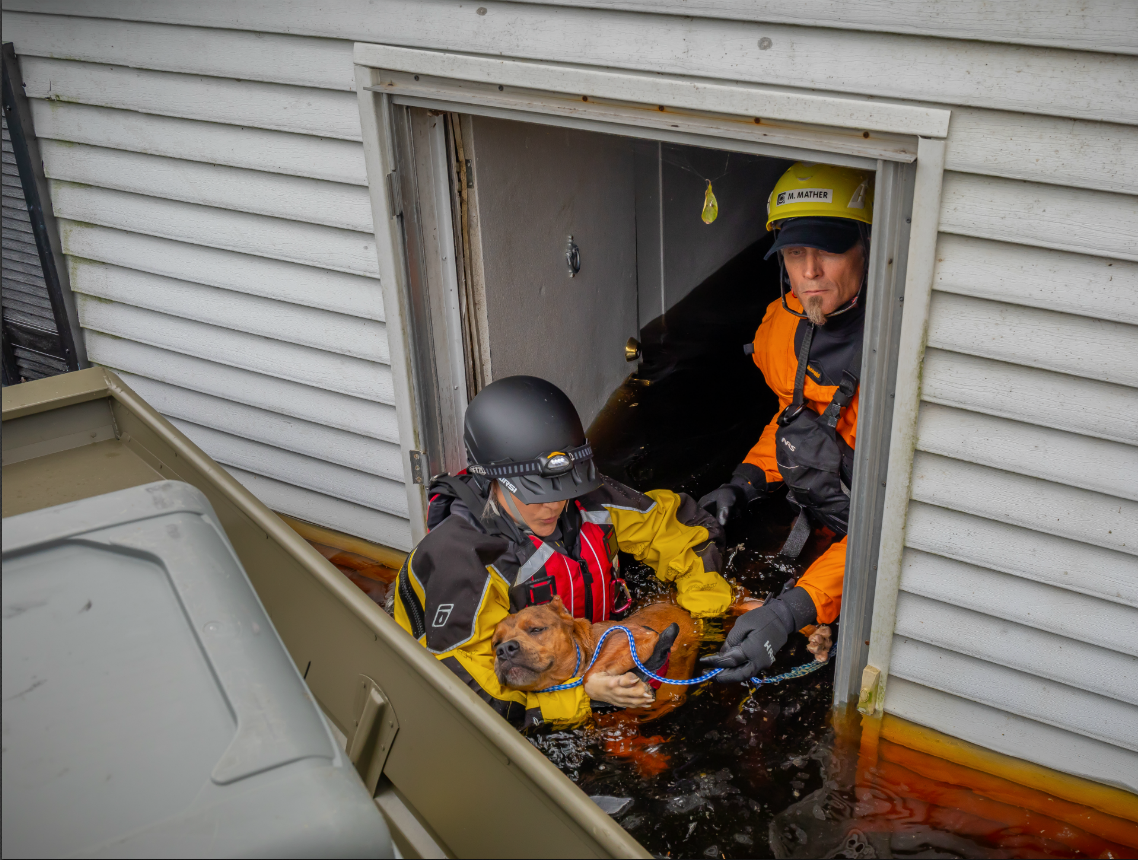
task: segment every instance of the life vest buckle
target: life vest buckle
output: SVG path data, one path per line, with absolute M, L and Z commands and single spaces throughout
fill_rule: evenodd
M 528 606 L 549 604 L 557 593 L 554 579 L 550 574 L 539 577 L 535 577 L 509 589 L 510 605 L 510 612 L 515 613 Z
M 553 578 L 548 576 L 537 579 L 532 579 L 525 584 L 526 594 L 526 605 L 543 605 L 551 602 L 556 592 Z

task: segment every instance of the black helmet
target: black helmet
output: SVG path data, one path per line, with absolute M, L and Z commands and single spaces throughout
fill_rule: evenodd
M 490 383 L 472 400 L 466 411 L 464 439 L 467 448 L 470 474 L 500 481 L 525 504 L 554 502 L 574 498 L 596 489 L 601 485 L 578 413 L 567 396 L 553 384 L 532 376 L 512 376 Z

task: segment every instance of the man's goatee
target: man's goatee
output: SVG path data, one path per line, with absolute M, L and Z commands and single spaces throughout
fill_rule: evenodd
M 821 326 L 825 324 L 826 320 L 826 316 L 822 309 L 823 299 L 821 296 L 810 296 L 804 303 L 804 310 L 808 318 L 814 325 Z

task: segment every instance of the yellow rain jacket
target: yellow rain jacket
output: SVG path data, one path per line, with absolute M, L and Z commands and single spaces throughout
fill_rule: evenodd
M 503 687 L 495 673 L 491 639 L 498 622 L 527 604 L 546 602 L 556 593 L 575 616 L 597 621 L 606 620 L 620 597 L 618 549 L 651 566 L 660 580 L 676 584 L 676 601 L 696 618 L 722 615 L 732 600 L 732 589 L 720 574 L 722 531 L 718 523 L 689 497 L 662 489 L 641 494 L 605 477 L 602 487 L 568 503 L 555 533 L 546 539 L 495 526 L 499 518 L 473 512 L 444 481 L 432 485 L 430 522 L 438 522 L 408 558 L 399 574 L 394 604 L 395 620 L 512 724 L 528 726 L 543 721 L 574 724 L 590 716 L 591 708 L 583 687 L 551 693 L 524 692 Z M 488 489 L 468 475 L 460 478 L 484 507 Z

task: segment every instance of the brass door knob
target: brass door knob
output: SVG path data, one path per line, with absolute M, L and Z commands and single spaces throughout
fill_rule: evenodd
M 641 345 L 635 337 L 630 337 L 626 343 L 624 348 L 626 361 L 631 362 L 641 359 Z

